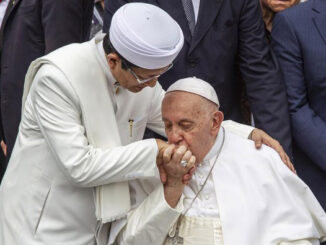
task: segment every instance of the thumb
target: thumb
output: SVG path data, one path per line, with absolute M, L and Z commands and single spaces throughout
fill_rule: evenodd
M 162 184 L 165 184 L 167 180 L 167 177 L 166 172 L 163 166 L 161 165 L 159 165 L 158 168 L 160 176 L 160 181 L 161 179 Z

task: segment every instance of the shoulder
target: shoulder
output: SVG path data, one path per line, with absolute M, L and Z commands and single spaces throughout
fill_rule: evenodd
M 292 7 L 286 9 L 280 12 L 275 15 L 275 19 L 276 21 L 280 18 L 284 18 L 289 19 L 295 21 L 302 21 L 302 18 L 304 18 L 308 16 L 310 16 L 311 13 L 308 10 L 312 8 L 314 0 L 310 0 L 302 3 L 300 3 Z
M 281 160 L 278 154 L 271 148 L 267 146 L 262 146 L 261 149 L 256 149 L 253 142 L 239 137 L 230 133 L 226 133 L 225 144 L 219 160 L 219 170 L 224 173 L 225 176 L 232 178 L 233 182 L 237 182 L 241 185 L 245 185 L 249 186 L 254 185 L 257 190 L 267 190 L 272 196 L 271 189 L 275 190 L 277 192 L 280 186 L 284 187 L 284 184 L 290 182 L 302 186 L 301 182 L 297 176 L 291 172 L 285 164 Z
M 35 75 L 29 94 L 33 100 L 40 98 L 45 98 L 51 94 L 58 95 L 56 96 L 68 99 L 72 101 L 78 101 L 77 97 L 72 87 L 65 76 L 60 69 L 53 65 L 45 64 L 40 67 Z
M 92 44 L 94 40 L 92 40 L 82 43 L 74 43 L 66 45 L 57 49 L 50 53 L 46 56 L 48 59 L 54 59 L 66 61 L 67 63 L 73 60 L 88 59 L 89 59 L 90 54 L 94 53 L 95 49 L 92 49 Z
M 65 77 L 61 70 L 57 67 L 55 65 L 47 64 L 42 64 L 38 69 L 35 74 L 33 81 L 32 88 L 43 86 L 60 86 L 58 85 L 64 83 Z
M 279 40 L 285 39 L 302 40 L 306 39 L 306 35 L 311 32 L 312 28 L 311 27 L 312 23 L 313 11 L 312 11 L 314 0 L 308 0 L 307 2 L 301 3 L 276 14 L 273 23 L 272 34 L 272 38 L 274 37 L 276 44 Z M 291 45 L 286 45 L 287 48 L 291 48 Z
M 268 146 L 264 145 L 259 149 L 256 149 L 255 145 L 253 141 L 245 138 L 240 137 L 230 132 L 226 131 L 225 138 L 225 149 L 228 156 L 227 156 L 233 164 L 238 165 L 242 165 L 251 168 L 251 167 L 256 168 L 273 168 L 277 165 L 284 165 L 279 156 L 277 152 Z M 229 154 L 231 152 L 235 153 L 237 154 Z

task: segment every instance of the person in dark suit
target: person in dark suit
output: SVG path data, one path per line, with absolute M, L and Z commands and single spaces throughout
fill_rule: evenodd
M 292 133 L 294 140 L 294 144 L 293 151 L 295 164 L 298 175 L 307 183 L 314 193 L 324 209 L 326 210 L 326 0 L 310 0 L 306 2 L 293 7 L 277 14 L 274 19 L 272 31 L 272 46 L 278 58 L 286 86 L 288 96 Z
M 10 0 L 1 28 L 0 35 L 0 52 L 1 57 L 0 78 L 0 82 L 1 86 L 0 91 L 1 101 L 0 105 L 1 113 L 1 145 L 3 150 L 7 149 L 7 159 L 9 159 L 11 153 L 15 142 L 21 117 L 21 102 L 24 84 L 24 78 L 29 65 L 33 60 L 69 43 L 88 41 L 94 2 L 93 0 Z
M 301 2 L 299 1 L 301 0 L 281 0 L 283 1 L 275 0 L 260 0 L 261 5 L 262 9 L 263 18 L 265 25 L 268 38 L 270 38 L 270 34 L 272 27 L 273 21 L 275 14 L 286 9 L 291 7 Z
M 172 69 L 160 77 L 160 82 L 165 90 L 174 81 L 181 78 L 195 76 L 209 82 L 215 89 L 220 99 L 222 109 L 225 113 L 225 118 L 243 122 L 240 109 L 240 99 L 241 85 L 239 79 L 238 66 L 245 82 L 248 97 L 255 122 L 255 126 L 262 129 L 280 142 L 290 156 L 291 154 L 291 136 L 286 94 L 282 78 L 277 64 L 266 41 L 264 28 L 259 1 L 255 0 L 208 0 L 184 2 L 184 0 L 147 0 L 146 2 L 157 5 L 169 13 L 179 24 L 183 30 L 185 38 L 185 44 Z M 104 33 L 108 30 L 112 16 L 118 7 L 130 1 L 124 0 L 105 0 Z M 192 11 L 188 10 L 185 5 L 194 2 Z M 189 17 L 190 12 L 195 12 L 194 18 Z
M 104 0 L 94 0 L 94 6 L 92 22 L 90 33 L 90 38 L 93 38 L 98 32 L 102 32 L 103 24 L 104 6 Z

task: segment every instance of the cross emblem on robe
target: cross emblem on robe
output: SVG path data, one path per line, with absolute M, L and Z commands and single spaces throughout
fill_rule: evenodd
M 168 241 L 169 239 L 172 243 L 172 245 L 180 245 L 184 244 L 184 240 L 183 237 L 179 236 L 179 227 L 177 227 L 176 230 L 175 235 L 172 237 L 168 237 Z

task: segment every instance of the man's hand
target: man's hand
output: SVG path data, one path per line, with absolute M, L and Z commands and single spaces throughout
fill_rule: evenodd
M 161 181 L 163 184 L 166 183 L 167 177 L 166 172 L 163 166 L 163 154 L 165 150 L 169 145 L 169 144 L 160 139 L 156 139 L 156 141 L 158 148 L 158 153 L 156 163 L 157 161 L 157 165 L 159 172 Z
M 156 139 L 156 140 L 158 147 L 159 150 L 157 158 L 157 166 L 159 171 L 160 177 L 162 183 L 165 184 L 167 180 L 167 175 L 166 170 L 163 164 L 163 155 L 165 151 L 169 146 L 170 148 L 169 152 L 168 150 L 168 155 L 165 156 L 167 157 L 169 156 L 171 157 L 174 152 L 174 150 L 175 146 L 167 143 L 160 139 Z M 184 174 L 183 179 L 183 184 L 188 184 L 195 170 L 195 168 L 190 168 L 190 170 L 186 173 Z M 194 159 L 189 163 L 192 164 L 192 161 L 195 160 L 194 155 L 193 157 Z M 166 158 L 166 162 L 170 161 Z M 170 152 L 171 148 L 173 150 Z
M 167 176 L 167 185 L 170 185 L 174 186 L 174 185 L 182 183 L 182 184 L 186 184 L 184 179 L 186 175 L 192 175 L 193 172 L 195 168 L 195 164 L 196 158 L 192 154 L 185 146 L 180 146 L 177 150 L 175 146 L 176 145 L 170 145 L 170 146 L 166 148 L 163 154 L 163 166 L 166 172 Z M 185 161 L 187 164 L 184 166 L 181 165 L 181 161 Z M 189 183 L 191 176 L 190 177 L 188 181 L 185 181 Z
M 300 1 L 298 0 L 261 0 L 263 5 L 272 10 L 272 11 L 276 13 L 283 10 L 288 8 L 298 3 Z
M 180 146 L 177 150 L 175 145 L 171 145 L 165 149 L 163 155 L 163 166 L 166 172 L 167 176 L 167 180 L 164 186 L 164 194 L 166 201 L 171 207 L 175 207 L 179 201 L 180 197 L 182 194 L 185 184 L 184 180 L 184 176 L 188 174 L 192 171 L 192 174 L 195 168 L 195 163 L 196 159 L 188 149 L 184 146 Z M 181 165 L 181 161 L 185 161 L 187 165 Z
M 288 156 L 285 152 L 283 148 L 278 141 L 269 136 L 269 135 L 262 130 L 258 129 L 254 129 L 251 133 L 249 137 L 249 139 L 253 140 L 255 142 L 255 146 L 257 149 L 261 148 L 262 144 L 264 144 L 274 149 L 279 154 L 281 159 L 287 166 L 292 172 L 296 174 L 296 171 L 293 165 Z
M 1 140 L 1 144 L 0 142 L 1 146 L 1 148 L 4 154 L 4 156 L 7 156 L 7 146 L 3 140 Z

